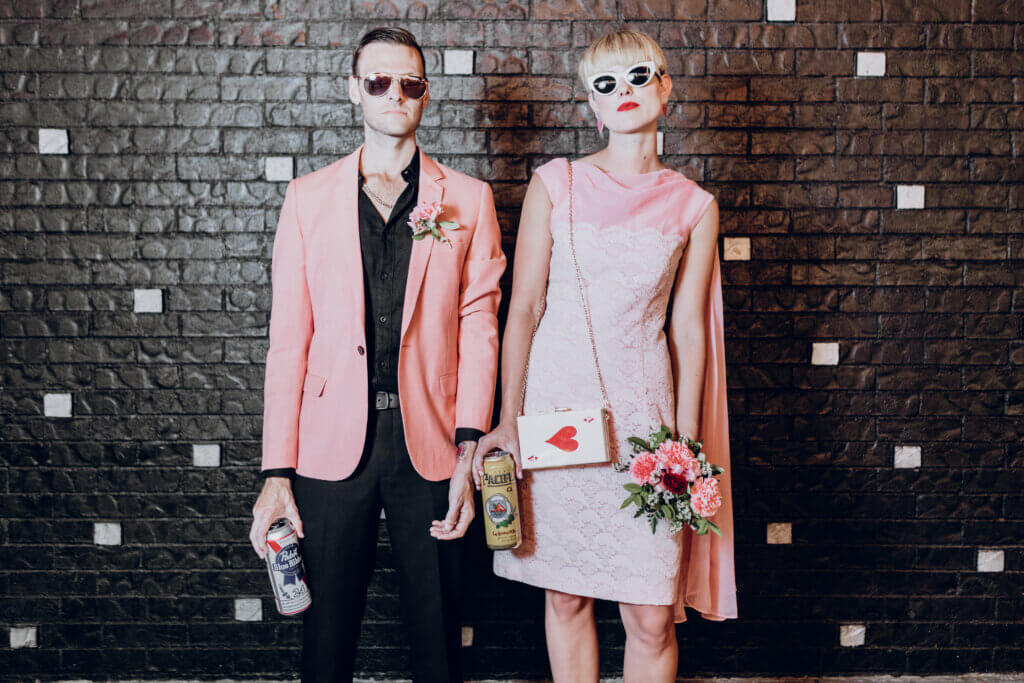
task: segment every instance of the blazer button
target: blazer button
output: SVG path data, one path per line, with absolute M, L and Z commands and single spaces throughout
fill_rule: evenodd
M 360 355 L 364 355 L 365 351 L 364 347 L 360 345 L 361 346 L 357 346 L 357 353 Z

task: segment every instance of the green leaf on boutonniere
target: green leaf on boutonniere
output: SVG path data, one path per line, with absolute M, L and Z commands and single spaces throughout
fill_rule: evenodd
M 421 232 L 415 233 L 411 236 L 415 240 L 421 240 L 428 234 L 425 230 Z
M 623 486 L 628 492 L 633 493 L 638 493 L 641 489 L 641 485 L 634 483 L 628 483 Z
M 439 224 L 442 228 L 447 229 L 455 230 L 457 229 L 461 229 L 461 225 L 454 221 L 441 221 Z

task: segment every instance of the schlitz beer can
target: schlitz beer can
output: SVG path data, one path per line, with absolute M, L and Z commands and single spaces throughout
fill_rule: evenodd
M 283 615 L 293 615 L 303 612 L 311 605 L 311 595 L 306 579 L 296 532 L 287 519 L 280 519 L 273 524 L 268 531 L 266 561 L 278 611 Z
M 505 550 L 518 547 L 521 542 L 521 523 L 514 463 L 510 453 L 506 451 L 496 451 L 485 455 L 483 462 L 483 480 L 481 489 L 484 511 L 484 522 L 487 546 L 493 550 Z

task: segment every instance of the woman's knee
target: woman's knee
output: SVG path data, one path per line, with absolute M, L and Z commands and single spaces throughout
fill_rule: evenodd
M 669 647 L 675 640 L 675 629 L 672 608 L 668 606 L 646 605 L 619 605 L 627 637 L 633 640 L 646 651 L 657 652 Z
M 560 621 L 571 621 L 592 610 L 593 602 L 592 598 L 574 595 L 546 589 L 546 600 L 551 614 Z

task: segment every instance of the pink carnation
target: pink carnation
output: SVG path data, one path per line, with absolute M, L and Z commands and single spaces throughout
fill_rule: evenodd
M 651 475 L 658 470 L 659 464 L 654 456 L 650 453 L 645 452 L 637 455 L 633 458 L 629 466 L 629 473 L 636 483 L 643 485 L 643 484 L 650 483 Z
M 689 482 L 693 482 L 700 474 L 700 464 L 693 452 L 685 443 L 674 441 L 664 441 L 654 453 L 659 461 L 665 463 L 672 472 L 680 474 Z
M 702 517 L 709 518 L 717 512 L 722 503 L 722 498 L 717 480 L 712 478 L 705 478 L 696 482 L 691 488 L 690 494 L 691 496 L 690 500 L 691 506 L 696 513 Z
M 423 202 L 416 206 L 410 214 L 410 221 L 415 222 L 422 219 L 430 221 L 435 221 L 442 211 L 442 206 L 438 200 L 433 202 Z

